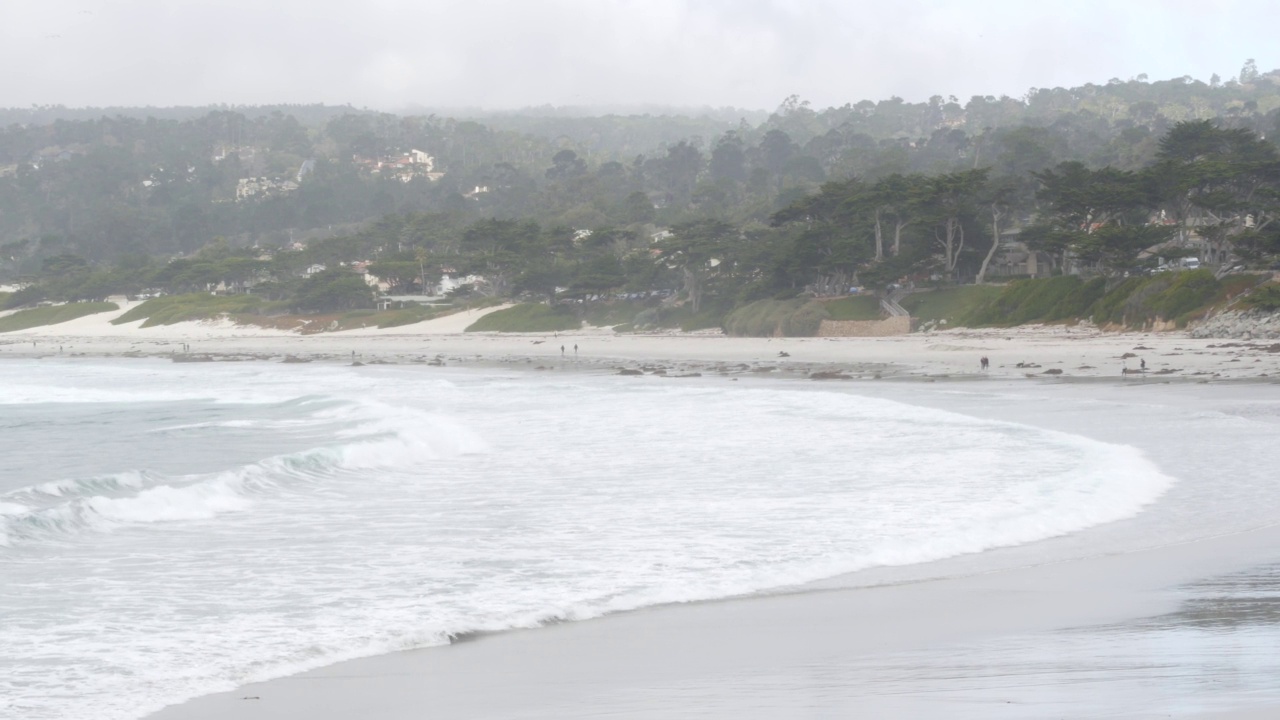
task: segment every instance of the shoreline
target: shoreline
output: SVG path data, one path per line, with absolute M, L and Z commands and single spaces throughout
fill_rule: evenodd
M 211 720 L 228 717 L 327 720 L 362 716 L 393 720 L 421 717 L 423 707 L 443 708 L 442 716 L 465 718 L 512 717 L 594 717 L 607 709 L 611 716 L 640 718 L 654 705 L 700 717 L 778 717 L 795 687 L 772 692 L 751 687 L 775 675 L 864 672 L 882 660 L 930 651 L 936 646 L 965 648 L 1008 636 L 1042 638 L 1055 631 L 1121 624 L 1176 611 L 1167 589 L 1200 576 L 1229 556 L 1237 566 L 1275 560 L 1280 528 L 1274 527 L 1195 543 L 1007 570 L 842 589 L 815 589 L 654 606 L 574 622 L 466 636 L 444 646 L 419 648 L 351 660 L 198 698 L 148 715 L 146 720 Z M 805 693 L 793 699 L 824 717 L 869 710 L 878 717 L 1031 717 L 988 702 L 976 713 L 958 713 L 927 698 L 893 697 L 911 692 L 897 687 L 883 693 L 866 686 L 837 701 L 804 697 L 826 684 L 810 676 L 800 681 Z M 1264 703 L 1176 715 L 1191 718 L 1273 718 L 1280 705 L 1273 697 Z M 1106 712 L 1107 717 L 1169 717 L 1166 713 Z M 1099 593 L 1080 589 L 1092 583 L 1107 587 Z
M 225 319 L 141 328 L 141 321 L 116 327 L 109 322 L 129 310 L 122 310 L 83 317 L 69 322 L 0 334 L 0 358 L 152 357 L 192 362 L 238 360 L 465 366 L 504 366 L 546 370 L 638 370 L 677 377 L 698 374 L 804 376 L 817 372 L 833 373 L 833 379 L 970 379 L 1110 380 L 1136 382 L 1249 380 L 1280 383 L 1280 342 L 1190 338 L 1186 332 L 1105 332 L 1091 327 L 1047 326 L 983 329 L 957 329 L 878 338 L 729 338 L 717 332 L 617 334 L 605 328 L 563 333 L 465 333 L 463 329 L 490 310 L 468 311 L 409 326 L 300 335 L 295 332 L 239 326 Z M 980 358 L 990 357 L 990 370 L 980 369 Z
M 800 587 L 696 603 L 654 606 L 593 619 L 460 638 L 451 645 L 375 655 L 191 700 L 148 716 L 149 720 L 197 720 L 221 717 L 311 719 L 418 717 L 427 706 L 448 717 L 591 717 L 604 708 L 618 717 L 670 716 L 688 708 L 711 708 L 703 716 L 774 717 L 788 698 L 803 700 L 815 711 L 846 716 L 872 708 L 885 717 L 946 717 L 954 707 L 930 705 L 928 679 L 879 678 L 874 668 L 883 658 L 923 672 L 939 646 L 993 663 L 990 646 L 1018 638 L 1056 638 L 1055 630 L 1117 626 L 1136 633 L 1144 618 L 1176 614 L 1184 584 L 1280 560 L 1280 528 L 1273 526 L 1133 545 L 1152 508 L 1133 518 L 1042 541 L 912 566 L 877 568 Z M 1132 445 L 1155 455 L 1158 413 L 1258 399 L 1256 388 L 1280 382 L 1280 354 L 1267 342 L 1191 339 L 1184 333 L 1112 333 L 1060 326 L 948 331 L 886 338 L 731 338 L 710 334 L 617 335 L 600 331 L 552 334 L 469 334 L 443 325 L 308 335 L 240 328 L 225 322 L 191 323 L 141 330 L 119 329 L 98 318 L 0 335 L 0 358 L 51 359 L 131 358 L 352 364 L 416 365 L 468 369 L 617 374 L 624 367 L 644 376 L 619 381 L 697 378 L 694 382 L 802 380 L 823 371 L 840 377 L 805 387 L 874 395 Z M 1026 392 L 1123 406 L 1130 415 L 1117 417 L 1104 407 L 1062 418 L 1025 401 Z M 1189 708 L 1184 717 L 1268 717 L 1280 712 L 1280 698 L 1266 697 L 1258 708 Z M 1182 452 L 1159 463 L 1182 481 L 1197 472 L 1218 472 L 1212 458 L 1188 466 L 1197 437 L 1186 437 Z M 981 705 L 986 717 L 1026 717 L 995 705 Z M 1219 450 L 1236 456 L 1250 449 L 1247 439 Z M 862 694 L 824 684 L 820 677 L 839 678 Z M 1156 525 L 1150 537 L 1167 540 L 1168 527 Z M 1121 373 L 1146 359 L 1148 373 Z M 989 671 L 977 668 L 969 678 L 980 685 Z M 992 357 L 990 372 L 978 369 L 981 356 Z M 1146 388 L 1140 397 L 1111 390 Z M 1153 717 L 1135 709 L 1118 717 Z M 888 681 L 897 694 L 874 691 Z M 1096 545 L 1120 549 L 1098 555 Z
M 1094 655 L 1130 644 L 1170 650 L 1200 631 L 1179 619 L 1194 584 L 1252 569 L 1280 587 L 1280 523 L 1219 531 L 1192 528 L 1170 536 L 1178 521 L 1152 506 L 1132 518 L 1053 538 L 915 565 L 879 567 L 815 583 L 732 598 L 653 606 L 586 620 L 460 637 L 450 645 L 407 650 L 352 660 L 191 700 L 148 716 L 148 720 L 201 720 L 225 717 L 330 720 L 355 716 L 393 719 L 419 717 L 428 706 L 444 717 L 624 717 L 683 716 L 763 718 L 791 714 L 782 708 L 807 708 L 810 716 L 1006 718 L 1096 716 L 1070 704 L 1063 715 L 1028 712 L 1035 702 L 1080 692 L 1076 675 L 1090 674 L 1105 690 L 1116 668 L 1092 669 Z M 1010 380 L 987 384 L 845 383 L 855 395 L 874 387 L 876 395 L 1018 423 L 1041 412 L 1024 401 L 1020 388 L 1090 403 L 1105 398 L 1120 382 L 1047 384 Z M 1183 384 L 1147 386 L 1153 392 L 1122 398 L 1124 431 L 1111 440 L 1155 451 L 1147 439 L 1179 426 L 1177 416 L 1145 427 L 1124 423 L 1125 417 L 1166 411 L 1175 416 L 1203 397 L 1225 396 L 1233 404 L 1256 396 L 1250 385 L 1227 383 L 1217 388 Z M 1271 718 L 1280 708 L 1280 695 L 1221 697 L 1195 694 L 1176 718 Z M 1055 673 L 1023 680 L 1020 656 L 1071 642 L 1083 642 Z M 1077 428 L 1087 437 L 1109 437 L 1117 427 L 1111 420 L 1085 429 L 1078 424 L 1110 410 L 1087 409 L 1038 425 L 1061 431 Z M 1107 708 L 1106 716 L 1137 718 L 1170 716 L 1145 706 L 1150 698 L 1123 688 L 1110 691 L 1125 704 Z M 1258 631 L 1250 614 L 1225 596 L 1214 598 L 1216 613 L 1244 633 Z M 1193 489 L 1180 472 L 1182 486 L 1156 504 L 1197 502 L 1179 495 Z M 1165 671 L 1145 663 L 1172 662 L 1158 655 L 1135 669 L 1158 680 Z M 1195 455 L 1194 448 L 1174 438 L 1183 455 L 1167 458 L 1174 465 Z M 1195 474 L 1220 463 L 1210 457 L 1185 472 Z M 1150 627 L 1177 626 L 1165 637 Z

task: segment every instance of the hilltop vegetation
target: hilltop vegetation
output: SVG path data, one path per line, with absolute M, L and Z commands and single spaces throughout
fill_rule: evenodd
M 383 215 L 414 213 L 459 215 L 462 225 L 482 218 L 518 219 L 583 228 L 651 222 L 664 226 L 709 216 L 736 222 L 766 222 L 771 213 L 826 181 L 855 177 L 873 181 L 897 174 L 937 174 L 990 166 L 993 175 L 1024 175 L 1068 161 L 1123 170 L 1139 169 L 1156 157 L 1158 139 L 1179 122 L 1212 119 L 1259 134 L 1272 134 L 1280 114 L 1280 76 L 1247 65 L 1235 79 L 1205 83 L 1187 77 L 1148 83 L 1145 77 L 1072 88 L 1035 88 L 1020 98 L 1006 97 L 863 100 L 821 110 L 790 97 L 771 114 L 703 110 L 691 115 L 649 114 L 574 117 L 542 112 L 492 114 L 484 117 L 400 116 L 324 106 L 67 109 L 58 106 L 0 111 L 0 273 L 15 276 L 34 271 L 43 257 L 70 252 L 94 261 L 112 261 L 125 254 L 188 254 L 220 236 L 243 245 L 282 246 L 293 240 L 342 234 L 355 225 Z M 395 165 L 416 149 L 432 157 L 432 169 Z M 255 194 L 240 197 L 241 180 L 268 180 Z
M 0 130 L 0 276 L 24 285 L 2 302 L 13 309 L 47 301 L 100 301 L 114 295 L 168 294 L 165 303 L 147 303 L 146 322 L 221 315 L 372 317 L 379 293 L 546 303 L 546 310 L 515 310 L 488 322 L 524 328 L 574 320 L 623 327 L 718 327 L 741 333 L 812 333 L 821 319 L 866 318 L 877 313 L 875 298 L 836 299 L 856 288 L 878 290 L 898 281 L 936 289 L 902 300 L 922 320 L 984 322 L 1052 321 L 1097 314 L 1125 323 L 1187 317 L 1186 302 L 1213 294 L 1190 279 L 1140 291 L 1168 300 L 1116 309 L 1097 305 L 1126 283 L 1183 257 L 1196 257 L 1210 269 L 1266 268 L 1280 259 L 1280 72 L 1261 74 L 1250 64 L 1228 82 L 1121 80 L 1078 88 L 1032 90 L 1025 97 L 866 101 L 818 111 L 795 97 L 753 124 L 731 114 L 564 117 L 555 113 L 507 114 L 475 119 L 397 116 L 315 106 L 158 111 L 146 120 L 127 108 L 101 117 L 53 107 L 8 112 L 21 121 Z M 1015 280 L 1033 267 L 1055 280 L 1012 286 L 989 308 L 990 292 L 965 286 Z M 375 322 L 415 322 L 434 310 L 403 308 Z M 1033 260 L 1009 260 L 1011 247 Z

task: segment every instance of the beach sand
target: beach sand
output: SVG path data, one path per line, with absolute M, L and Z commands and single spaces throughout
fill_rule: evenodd
M 796 375 L 819 369 L 844 370 L 853 377 L 898 376 L 906 377 L 1087 379 L 1116 378 L 1141 381 L 1247 379 L 1280 381 L 1280 342 L 1191 339 L 1185 332 L 1151 333 L 1110 333 L 1090 327 L 1033 326 L 1005 329 L 960 329 L 882 338 L 729 338 L 714 332 L 684 333 L 616 334 L 606 328 L 563 333 L 504 334 L 463 332 L 473 321 L 496 308 L 464 312 L 409 326 L 302 335 L 293 332 L 238 325 L 226 320 L 141 328 L 141 321 L 118 326 L 108 322 L 129 310 L 127 305 L 119 311 L 87 316 L 66 323 L 0 334 L 0 357 L 105 356 L 165 357 L 183 353 L 184 343 L 196 357 L 280 360 L 287 356 L 316 360 L 373 362 L 405 362 L 438 359 L 450 365 L 473 363 L 539 366 L 551 370 L 659 366 L 674 372 L 769 372 Z M 981 372 L 979 360 L 988 356 L 991 369 Z M 749 368 L 725 367 L 726 363 L 749 364 Z
M 936 718 L 1147 717 L 1255 718 L 1280 716 L 1280 684 L 1257 645 L 1275 640 L 1280 613 L 1258 614 L 1256 603 L 1203 583 L 1235 573 L 1252 573 L 1267 593 L 1280 594 L 1280 527 L 1263 523 L 1223 532 L 1144 523 L 1142 516 L 1070 536 L 917 566 L 872 570 L 805 587 L 745 598 L 667 606 L 533 629 L 457 639 L 455 644 L 354 660 L 193 700 L 153 715 L 154 720 L 247 719 L 685 717 L 727 718 L 828 717 Z M 0 357 L 182 355 L 183 342 L 200 358 L 278 362 L 290 357 L 322 362 L 442 362 L 449 371 L 475 366 L 605 373 L 644 367 L 636 382 L 666 382 L 697 373 L 700 382 L 769 383 L 822 371 L 848 376 L 838 387 L 1138 446 L 1171 474 L 1229 472 L 1232 462 L 1243 463 L 1257 437 L 1210 449 L 1227 460 L 1205 457 L 1194 436 L 1179 437 L 1177 413 L 1223 412 L 1227 406 L 1280 401 L 1280 354 L 1271 343 L 1191 339 L 1184 333 L 1104 333 L 1090 328 L 1042 327 L 942 332 L 878 339 L 728 338 L 707 334 L 616 335 L 608 331 L 520 335 L 462 334 L 480 312 L 399 328 L 302 336 L 217 322 L 144 329 L 108 325 L 112 312 L 59 325 L 0 335 Z M 1187 610 L 1188 598 L 1202 597 L 1231 635 L 1205 635 L 1202 617 Z M 1047 412 L 1057 396 L 1097 409 L 1068 413 Z M 1048 406 L 1026 402 L 1027 387 L 1041 391 Z M 990 371 L 978 369 L 982 356 L 991 358 Z

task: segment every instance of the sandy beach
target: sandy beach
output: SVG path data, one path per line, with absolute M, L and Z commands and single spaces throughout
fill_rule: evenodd
M 453 644 L 355 660 L 194 700 L 153 715 L 156 720 L 238 717 L 324 720 L 343 718 L 799 717 L 970 718 L 1111 717 L 1263 718 L 1280 715 L 1280 691 L 1272 649 L 1280 622 L 1273 605 L 1280 592 L 1280 527 L 1262 513 L 1246 522 L 1223 516 L 1189 528 L 1171 508 L 1211 505 L 1219 489 L 1204 479 L 1265 481 L 1275 455 L 1266 439 L 1279 418 L 1280 349 L 1268 342 L 1192 339 L 1185 333 L 1117 333 L 1063 326 L 933 332 L 877 339 L 728 338 L 713 334 L 616 335 L 607 330 L 525 335 L 463 334 L 478 312 L 401 328 L 304 335 L 208 322 L 145 329 L 108 324 L 114 312 L 62 324 L 0 335 L 0 358 L 118 357 L 425 365 L 423 372 L 465 372 L 469 367 L 609 374 L 638 370 L 633 382 L 737 382 L 754 387 L 821 373 L 837 378 L 820 386 L 1138 447 L 1180 483 L 1152 512 L 1054 539 L 922 564 L 880 568 L 750 597 L 658 607 L 526 630 L 457 638 Z M 1225 424 L 1210 437 L 1187 421 L 1208 414 L 1254 423 L 1247 427 Z
M 129 310 L 130 304 L 117 311 L 93 315 L 60 324 L 0 334 L 0 357 L 105 356 L 164 357 L 184 355 L 213 359 L 308 360 L 379 362 L 440 361 L 452 366 L 476 363 L 581 370 L 650 367 L 675 375 L 702 372 L 807 375 L 816 370 L 842 371 L 854 378 L 894 377 L 959 378 L 1120 379 L 1144 381 L 1280 380 L 1280 345 L 1272 342 L 1190 338 L 1185 332 L 1115 333 L 1082 326 L 1031 326 L 1003 329 L 959 329 L 882 338 L 727 338 L 717 332 L 617 334 L 608 329 L 528 334 L 464 333 L 465 328 L 491 309 L 464 312 L 409 326 L 303 335 L 291 332 L 243 326 L 224 320 L 141 328 L 141 321 L 117 326 L 109 322 Z M 979 360 L 988 356 L 991 367 L 983 373 Z

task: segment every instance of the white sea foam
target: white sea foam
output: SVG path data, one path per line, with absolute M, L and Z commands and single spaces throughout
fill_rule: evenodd
M 457 454 L 480 452 L 486 447 L 474 433 L 421 411 L 365 401 L 343 404 L 314 413 L 310 419 L 275 423 L 275 427 L 346 423 L 333 434 L 346 441 L 302 452 L 278 456 L 208 475 L 170 478 L 144 471 L 131 471 L 90 478 L 52 481 L 6 493 L 3 498 L 58 498 L 66 501 L 34 508 L 11 503 L 0 503 L 0 520 L 0 536 L 7 547 L 20 539 L 36 539 L 87 532 L 107 532 L 128 524 L 208 520 L 224 513 L 245 511 L 252 506 L 252 496 L 300 481 L 320 482 L 335 472 L 411 467 L 415 464 Z
M 40 484 L 6 493 L 0 508 L 0 552 L 42 559 L 8 566 L 0 607 L 24 621 L 0 627 L 0 696 L 13 696 L 26 717 L 127 720 L 167 703 L 352 657 L 448 641 L 450 636 L 586 618 L 655 604 L 709 599 L 792 585 L 878 565 L 916 563 L 1051 537 L 1134 515 L 1165 492 L 1172 481 L 1133 448 L 841 393 L 621 384 L 608 379 L 477 378 L 458 388 L 386 368 L 375 381 L 340 384 L 329 371 L 296 369 L 253 376 L 278 394 L 328 392 L 332 397 L 284 406 L 290 414 L 252 427 L 261 433 L 324 432 L 329 439 L 308 450 L 264 457 L 244 456 L 259 446 L 240 436 L 225 441 L 226 470 L 169 476 L 149 469 Z M 166 370 L 146 380 L 158 397 L 187 380 Z M 191 426 L 180 407 L 156 427 Z M 110 448 L 107 434 L 80 438 Z M 262 420 L 231 417 L 217 423 Z

